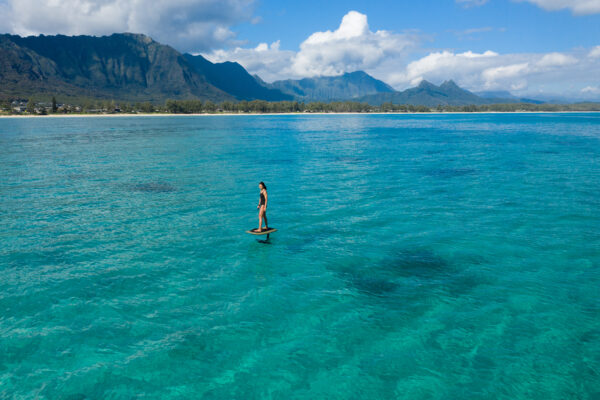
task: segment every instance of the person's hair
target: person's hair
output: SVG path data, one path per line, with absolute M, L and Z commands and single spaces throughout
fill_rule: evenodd
M 267 189 L 267 188 L 265 184 L 263 184 L 265 183 L 261 181 L 259 184 L 259 185 L 263 185 L 262 186 L 266 191 Z

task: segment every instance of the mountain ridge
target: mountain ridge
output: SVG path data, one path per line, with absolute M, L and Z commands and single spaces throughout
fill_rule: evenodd
M 254 76 L 250 75 L 239 63 L 227 61 L 222 63 L 213 63 L 200 55 L 192 55 L 187 52 L 184 56 L 188 62 L 214 86 L 232 95 L 238 100 L 258 100 L 275 101 L 292 100 L 293 96 L 283 93 L 277 89 L 270 88 L 260 81 Z
M 441 105 L 451 105 L 455 106 L 464 105 L 472 105 L 489 104 L 494 100 L 482 98 L 467 90 L 460 87 L 452 80 L 445 81 L 438 86 L 423 79 L 416 87 L 407 89 L 403 91 L 395 91 L 391 93 L 375 94 L 362 97 L 359 101 L 366 102 L 373 105 L 379 105 L 390 102 L 397 104 L 406 104 L 419 105 L 433 107 Z
M 416 87 L 400 91 L 362 71 L 349 72 L 336 76 L 323 76 L 293 80 L 289 79 L 266 83 L 257 75 L 252 75 L 238 62 L 213 63 L 201 55 L 182 54 L 170 46 L 156 42 L 149 36 L 133 33 L 115 33 L 107 36 L 86 36 L 44 35 L 23 37 L 9 34 L 0 35 L 0 100 L 37 96 L 51 96 L 158 102 L 163 102 L 168 99 L 194 99 L 214 102 L 251 100 L 312 102 L 353 101 L 379 105 L 387 102 L 435 107 L 439 105 L 474 105 L 515 102 L 541 102 L 530 99 L 520 99 L 507 92 L 498 91 L 479 95 L 459 87 L 453 80 L 446 80 L 438 86 L 423 79 Z M 507 97 L 498 99 L 497 94 Z
M 267 85 L 267 87 L 278 89 L 284 93 L 290 94 L 300 101 L 324 101 L 347 100 L 355 99 L 365 95 L 379 93 L 392 92 L 395 90 L 386 83 L 375 78 L 363 71 L 355 71 L 336 76 L 329 76 L 306 78 L 295 80 L 290 79 L 277 81 Z
M 2 94 L 32 95 L 38 93 L 47 93 L 71 96 L 85 96 L 103 98 L 117 98 L 125 100 L 138 100 L 161 101 L 170 97 L 183 99 L 192 98 L 220 101 L 234 98 L 212 85 L 202 76 L 196 73 L 181 54 L 171 47 L 161 44 L 142 34 L 122 33 L 99 37 L 82 35 L 80 36 L 46 35 L 22 37 L 15 35 L 0 35 L 0 79 L 2 83 Z

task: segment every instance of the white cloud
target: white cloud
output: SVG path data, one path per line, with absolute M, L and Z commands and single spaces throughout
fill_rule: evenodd
M 353 11 L 346 13 L 337 29 L 313 33 L 304 40 L 297 51 L 281 49 L 279 40 L 270 44 L 262 43 L 253 48 L 236 47 L 231 49 L 212 50 L 237 43 L 231 27 L 240 22 L 260 23 L 260 19 L 253 15 L 253 0 L 0 0 L 0 30 L 20 34 L 107 34 L 126 31 L 146 33 L 161 42 L 170 44 L 182 51 L 203 51 L 211 61 L 238 61 L 252 73 L 257 73 L 266 81 L 324 75 L 337 75 L 342 73 L 363 70 L 399 89 L 414 86 L 424 79 L 437 83 L 453 78 L 458 84 L 471 90 L 511 89 L 521 93 L 542 90 L 570 91 L 582 95 L 597 95 L 596 91 L 600 86 L 600 45 L 591 49 L 569 52 L 500 54 L 490 50 L 483 52 L 463 52 L 441 51 L 432 52 L 408 63 L 407 58 L 416 48 L 422 37 L 415 34 L 370 29 L 366 15 Z M 600 12 L 600 0 L 520 0 L 529 1 L 549 10 L 569 8 L 575 14 Z M 456 0 L 463 5 L 482 5 L 486 0 Z M 490 27 L 467 29 L 464 34 L 490 31 Z
M 172 45 L 182 51 L 197 50 L 208 50 L 231 42 L 236 35 L 229 28 L 239 22 L 252 20 L 253 0 L 61 0 L 8 0 L 0 9 L 5 31 L 22 35 L 41 34 L 65 34 L 70 35 L 87 34 L 100 35 L 121 32 L 145 33 L 157 40 Z
M 554 11 L 568 9 L 575 15 L 586 15 L 600 13 L 600 0 L 517 0 L 520 1 L 526 1 L 534 4 L 548 11 Z
M 581 88 L 580 94 L 576 98 L 580 100 L 595 101 L 600 101 L 600 84 L 593 86 L 587 86 L 582 89 Z
M 266 43 L 261 43 L 254 48 L 244 48 L 238 47 L 232 50 L 217 50 L 205 55 L 211 62 L 237 61 L 247 69 L 251 74 L 257 74 L 263 79 L 270 82 L 276 80 L 294 77 L 291 67 L 295 52 L 280 49 L 280 42 L 276 41 L 269 45 Z
M 567 9 L 576 15 L 586 15 L 600 13 L 600 0 L 512 0 L 518 2 L 528 2 L 536 5 L 539 7 L 549 11 L 555 11 Z M 459 4 L 466 8 L 477 7 L 481 6 L 487 3 L 490 0 L 455 0 L 457 4 Z
M 582 49 L 571 53 L 527 53 L 501 54 L 491 51 L 480 53 L 467 52 L 457 53 L 446 51 L 431 53 L 410 63 L 398 72 L 382 78 L 396 88 L 401 89 L 413 86 L 423 79 L 436 83 L 452 78 L 461 86 L 473 91 L 486 90 L 511 90 L 523 94 L 541 90 L 563 93 L 579 93 L 582 88 L 591 84 L 600 84 L 600 65 Z
M 373 68 L 384 59 L 401 55 L 414 41 L 406 35 L 381 30 L 374 32 L 370 31 L 366 15 L 353 11 L 351 11 L 344 16 L 338 29 L 334 31 L 317 32 L 308 37 L 300 46 L 300 50 L 294 58 L 292 68 L 295 73 L 300 76 L 329 75 L 336 75 L 349 71 Z
M 527 71 L 529 67 L 529 63 L 518 63 L 520 64 L 503 65 L 503 66 L 488 68 L 482 71 L 481 75 L 484 79 L 487 85 L 488 84 L 501 80 L 509 78 L 513 79 L 522 75 Z
M 312 33 L 301 45 L 298 52 L 280 50 L 278 41 L 271 45 L 261 44 L 253 49 L 239 47 L 232 50 L 221 50 L 206 54 L 207 58 L 214 61 L 236 60 L 250 71 L 258 74 L 267 81 L 279 79 L 315 76 L 330 76 L 358 70 L 380 70 L 393 63 L 396 67 L 401 64 L 406 52 L 419 41 L 416 35 L 395 33 L 390 31 L 380 30 L 374 32 L 369 29 L 367 16 L 355 11 L 350 11 L 343 18 L 337 30 Z
M 393 73 L 388 77 L 388 83 L 398 87 L 414 86 L 424 79 L 435 80 L 443 80 L 454 77 L 455 73 L 460 71 L 462 75 L 468 76 L 475 72 L 480 71 L 491 64 L 490 60 L 498 56 L 498 54 L 492 51 L 487 51 L 483 53 L 474 53 L 470 51 L 456 54 L 448 51 L 435 52 L 412 62 L 407 65 L 404 71 Z
M 585 94 L 587 93 L 592 94 L 600 94 L 600 89 L 599 87 L 589 86 L 584 87 L 586 88 L 581 89 L 581 92 Z
M 524 53 L 500 54 L 491 50 L 480 52 L 467 51 L 463 52 L 441 51 L 432 52 L 410 62 L 405 57 L 418 50 L 416 44 L 420 41 L 420 37 L 386 31 L 371 31 L 365 15 L 351 11 L 344 18 L 338 29 L 333 31 L 317 32 L 309 36 L 301 45 L 298 51 L 282 50 L 278 41 L 271 44 L 263 43 L 254 48 L 240 48 L 214 51 L 206 55 L 213 62 L 238 61 L 252 73 L 256 73 L 267 81 L 322 75 L 336 75 L 357 70 L 363 70 L 400 90 L 415 86 L 423 79 L 436 83 L 452 78 L 461 86 L 473 91 L 490 90 L 512 90 L 518 95 L 528 95 L 534 93 L 554 93 L 581 95 L 581 89 L 590 86 L 600 86 L 600 63 L 596 62 L 600 54 L 600 46 L 586 50 L 580 49 L 572 52 Z
M 564 66 L 576 63 L 578 61 L 573 56 L 555 52 L 552 53 L 549 53 L 542 56 L 542 58 L 537 61 L 536 65 L 541 68 L 545 68 L 558 67 Z
M 588 53 L 588 57 L 593 58 L 600 58 L 600 46 L 596 46 Z

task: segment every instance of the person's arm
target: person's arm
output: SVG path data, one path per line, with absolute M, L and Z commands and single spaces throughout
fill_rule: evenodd
M 265 205 L 264 203 L 265 210 L 266 212 L 268 200 L 268 195 L 266 190 L 264 194 L 265 200 Z

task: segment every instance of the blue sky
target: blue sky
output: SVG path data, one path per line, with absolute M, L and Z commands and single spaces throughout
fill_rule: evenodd
M 575 99 L 600 100 L 600 0 L 495 0 L 345 1 L 204 0 L 0 0 L 0 31 L 23 35 L 38 34 L 84 34 L 101 35 L 124 31 L 144 33 L 179 50 L 202 54 L 214 62 L 236 61 L 268 81 L 324 75 L 333 75 L 362 69 L 400 90 L 414 85 L 424 78 L 437 84 L 448 78 L 473 91 L 509 90 L 518 95 L 552 98 L 560 95 Z
M 505 53 L 512 52 L 538 52 L 565 51 L 579 46 L 590 47 L 600 44 L 600 14 L 574 16 L 568 9 L 549 12 L 531 3 L 502 0 L 491 0 L 480 6 L 470 6 L 452 1 L 372 1 L 338 0 L 322 1 L 308 0 L 300 2 L 264 0 L 257 3 L 256 14 L 262 19 L 259 24 L 242 24 L 238 29 L 240 39 L 248 40 L 250 44 L 280 40 L 283 48 L 297 49 L 300 43 L 313 32 L 336 28 L 342 16 L 352 9 L 368 15 L 369 25 L 373 28 L 400 32 L 404 30 L 416 30 L 433 37 L 428 47 L 478 51 L 492 50 Z M 491 29 L 469 35 L 458 35 L 468 29 Z

